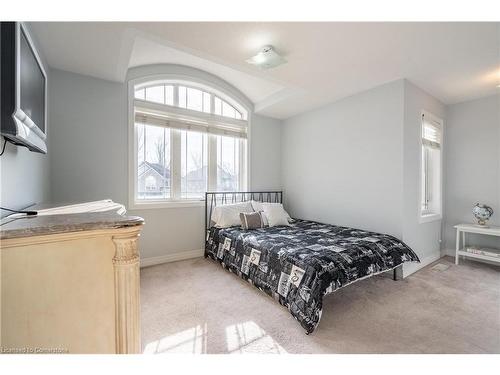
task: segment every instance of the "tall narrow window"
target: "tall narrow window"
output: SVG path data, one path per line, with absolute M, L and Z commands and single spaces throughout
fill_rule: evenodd
M 195 201 L 203 200 L 205 192 L 210 190 L 227 191 L 240 191 L 246 189 L 247 113 L 236 101 L 219 93 L 215 93 L 189 82 L 171 81 L 146 82 L 131 86 L 130 93 L 135 123 L 134 128 L 134 175 L 131 185 L 134 189 L 131 198 L 131 206 L 144 204 Z
M 442 201 L 441 191 L 442 177 L 441 149 L 443 122 L 442 120 L 426 112 L 422 113 L 421 138 L 421 180 L 420 185 L 421 189 L 420 202 L 420 210 L 421 218 L 430 220 L 441 218 Z

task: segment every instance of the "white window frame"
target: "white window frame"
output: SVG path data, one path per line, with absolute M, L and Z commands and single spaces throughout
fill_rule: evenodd
M 443 176 L 444 172 L 443 168 L 444 150 L 443 152 L 444 142 L 444 120 L 427 111 L 423 110 L 422 109 L 420 117 L 420 123 L 418 137 L 419 135 L 419 157 L 418 180 L 418 217 L 419 223 L 427 223 L 442 220 L 443 200 Z M 422 160 L 423 145 L 422 138 L 422 134 L 424 123 L 423 118 L 425 118 L 437 125 L 440 131 L 440 160 L 439 167 L 440 165 L 439 178 L 439 195 L 435 210 L 431 211 L 424 211 L 422 208 L 422 203 L 421 198 L 423 193 L 422 188 L 422 167 L 423 169 Z
M 204 205 L 204 198 L 196 199 L 186 199 L 136 200 L 136 192 L 138 187 L 137 168 L 138 157 L 137 152 L 137 140 L 135 124 L 135 94 L 136 86 L 144 84 L 144 87 L 150 87 L 156 84 L 171 84 L 199 89 L 211 93 L 211 108 L 213 113 L 213 98 L 216 96 L 232 105 L 239 113 L 246 113 L 247 135 L 245 148 L 240 146 L 240 184 L 246 191 L 250 185 L 251 120 L 252 116 L 251 109 L 232 98 L 231 94 L 226 92 L 216 84 L 193 77 L 171 74 L 161 74 L 128 80 L 127 98 L 128 102 L 128 126 L 129 150 L 128 155 L 129 209 L 151 209 L 193 207 L 200 207 Z M 152 102 L 144 102 L 147 106 L 167 108 L 169 112 L 182 116 L 189 115 L 206 119 L 213 118 L 232 124 L 243 121 L 189 109 L 178 107 L 178 92 L 174 87 L 174 105 L 170 106 Z M 217 160 L 216 147 L 216 137 L 208 134 L 208 165 L 215 159 L 215 166 Z M 209 168 L 208 183 L 207 191 L 214 191 L 217 183 L 216 170 Z M 171 154 L 174 152 L 175 143 L 180 147 L 180 134 L 178 134 L 179 142 L 174 142 L 171 146 Z M 175 173 L 181 169 L 174 169 L 170 179 L 176 178 Z M 171 157 L 171 163 L 175 160 Z M 178 163 L 180 164 L 180 157 Z

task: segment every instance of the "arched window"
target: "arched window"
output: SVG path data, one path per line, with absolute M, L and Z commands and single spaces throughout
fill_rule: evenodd
M 247 144 L 248 112 L 245 107 L 232 97 L 216 89 L 193 81 L 177 80 L 156 80 L 150 81 L 138 80 L 129 82 L 129 90 L 134 139 L 133 158 L 133 206 L 144 204 L 194 201 L 203 199 L 205 191 L 242 191 L 246 189 L 247 177 Z M 155 174 L 155 187 L 148 181 L 140 181 L 146 169 Z
M 168 81 L 163 83 L 147 83 L 139 85 L 135 88 L 134 95 L 135 99 L 196 111 L 241 120 L 247 120 L 247 112 L 236 104 L 232 104 L 227 100 L 225 100 L 214 93 L 185 83 L 169 83 Z

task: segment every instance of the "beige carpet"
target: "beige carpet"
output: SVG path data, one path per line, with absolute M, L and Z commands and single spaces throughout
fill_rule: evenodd
M 358 282 L 325 297 L 322 319 L 316 331 L 308 337 L 287 310 L 266 295 L 212 261 L 200 258 L 141 269 L 142 343 L 144 353 L 361 353 L 500 353 L 500 267 L 466 260 L 456 267 L 451 258 L 444 258 L 401 281 L 395 282 L 384 276 L 378 276 Z M 431 267 L 439 262 L 450 267 L 445 270 L 436 270 Z

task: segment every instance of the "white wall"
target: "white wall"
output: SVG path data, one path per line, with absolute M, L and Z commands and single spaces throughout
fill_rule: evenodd
M 281 121 L 262 116 L 254 115 L 252 118 L 251 143 L 251 190 L 255 191 L 264 190 L 281 190 L 282 186 L 281 179 Z
M 447 167 L 446 172 L 445 205 L 445 249 L 450 250 L 455 249 L 455 231 L 453 226 L 459 223 L 470 223 L 475 220 L 472 214 L 472 208 L 477 202 L 484 203 L 492 207 L 495 211 L 489 223 L 493 225 L 500 225 L 500 94 L 454 105 L 448 107 L 448 121 L 445 154 Z M 500 238 L 470 235 L 470 242 L 479 245 L 500 248 Z
M 421 261 L 424 265 L 438 259 L 441 254 L 441 234 L 442 220 L 425 223 L 419 223 L 420 181 L 420 166 L 421 150 L 420 146 L 421 130 L 421 114 L 423 109 L 444 120 L 444 132 L 443 149 L 447 148 L 446 119 L 446 112 L 445 107 L 442 103 L 407 80 L 404 80 L 404 107 L 405 111 L 404 118 L 403 159 L 403 241 L 413 249 L 419 256 Z M 405 268 L 405 274 L 419 267 L 413 264 L 407 264 Z
M 51 118 L 49 109 L 47 118 L 48 154 L 43 154 L 31 152 L 27 148 L 13 145 L 7 142 L 4 154 L 0 158 L 0 205 L 4 207 L 15 209 L 22 209 L 34 204 L 50 200 L 50 173 L 49 162 L 52 142 L 51 138 L 52 134 Z M 41 59 L 46 67 L 47 65 L 41 50 L 37 48 Z M 0 211 L 0 218 L 10 214 L 8 211 Z M 48 84 L 50 88 L 50 73 L 47 68 Z M 34 35 L 31 36 L 36 47 L 38 44 Z M 0 143 L 3 148 L 3 136 Z M 27 25 L 28 30 L 31 28 Z
M 403 109 L 403 96 L 404 84 L 403 80 L 399 80 L 344 99 L 324 107 L 286 120 L 282 128 L 282 178 L 287 206 L 293 216 L 297 217 L 392 234 L 402 238 L 402 188 L 403 174 L 402 165 Z
M 52 83 L 50 91 L 52 118 L 52 144 L 51 161 L 53 196 L 54 201 L 63 202 L 93 200 L 110 198 L 117 202 L 128 204 L 128 150 L 127 93 L 126 84 L 116 83 L 58 70 L 52 70 Z M 141 258 L 162 257 L 202 249 L 204 240 L 203 235 L 204 215 L 202 207 L 184 208 L 130 210 L 129 214 L 142 216 L 146 222 L 140 241 Z M 280 174 L 280 121 L 258 116 L 252 117 L 251 151 L 251 184 L 252 188 L 272 189 L 281 187 Z M 261 149 L 266 149 L 266 155 L 258 154 Z

